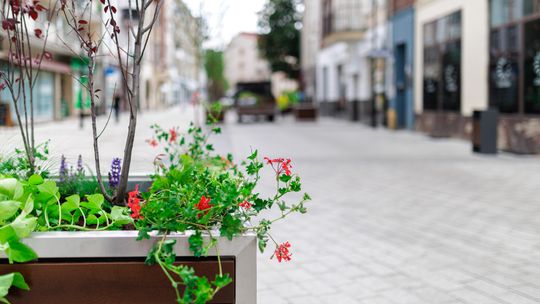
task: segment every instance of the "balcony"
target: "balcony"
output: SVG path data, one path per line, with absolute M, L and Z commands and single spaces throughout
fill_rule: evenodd
M 323 46 L 327 46 L 337 42 L 346 41 L 344 42 L 358 40 L 362 38 L 368 26 L 368 18 L 362 18 L 367 15 L 363 10 L 362 1 L 354 0 L 326 0 L 323 5 L 322 28 L 322 40 Z

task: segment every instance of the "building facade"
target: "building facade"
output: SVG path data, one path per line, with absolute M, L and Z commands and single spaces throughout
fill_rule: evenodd
M 434 136 L 452 136 L 469 137 L 473 129 L 470 120 L 473 110 L 483 110 L 488 106 L 488 46 L 489 42 L 488 27 L 488 1 L 484 0 L 471 1 L 467 0 L 418 0 L 416 5 L 415 26 L 415 88 L 414 92 L 415 104 L 415 111 L 417 115 L 417 128 Z
M 258 48 L 258 34 L 252 33 L 240 33 L 231 40 L 224 52 L 225 66 L 225 76 L 229 84 L 229 87 L 234 90 L 237 84 L 241 82 L 257 82 L 270 81 L 272 76 L 269 64 L 266 59 L 263 58 Z
M 45 35 L 45 29 L 49 27 L 46 45 L 43 38 L 30 37 L 32 52 L 36 54 L 44 49 L 50 56 L 41 62 L 40 68 L 32 92 L 34 119 L 36 123 L 62 119 L 88 111 L 90 105 L 88 95 L 83 85 L 87 78 L 88 70 L 87 66 L 80 56 L 81 49 L 78 40 L 70 26 L 61 14 L 52 14 L 50 22 L 43 16 L 34 21 L 28 21 L 26 25 L 30 33 L 37 29 L 42 29 Z M 1 90 L 0 95 L 1 114 L 0 125 L 13 125 L 17 123 L 16 114 L 9 90 Z M 7 71 L 7 61 L 9 54 L 9 44 L 3 31 L 0 31 L 0 70 Z M 103 71 L 103 63 L 100 58 L 95 67 L 96 74 L 94 80 L 97 86 L 101 86 L 104 82 Z M 100 21 L 90 20 L 86 31 L 91 31 L 95 37 L 100 37 L 102 30 Z M 85 13 L 102 14 L 98 5 L 94 5 Z M 100 92 L 99 94 L 98 107 L 100 111 L 104 109 Z M 42 1 L 41 4 L 47 7 L 55 2 Z M 21 98 L 18 103 L 22 107 L 23 102 Z
M 388 88 L 391 70 L 389 64 L 390 57 L 388 39 L 390 27 L 387 18 L 388 11 L 387 0 L 322 0 L 320 18 L 322 26 L 321 37 L 321 46 L 317 56 L 317 82 L 316 97 L 321 113 L 346 117 L 353 120 L 360 120 L 376 124 L 380 122 L 386 122 L 386 111 L 388 107 Z
M 322 28 L 321 19 L 321 1 L 304 1 L 303 27 L 301 33 L 301 70 L 302 86 L 305 96 L 308 101 L 314 101 L 316 96 L 317 79 L 317 58 L 321 44 L 321 32 Z
M 414 0 L 392 0 L 390 3 L 390 10 L 391 14 L 390 18 L 391 28 L 391 47 L 393 55 L 393 81 L 392 83 L 393 97 L 390 102 L 390 108 L 395 115 L 395 127 L 399 129 L 403 128 L 410 129 L 414 128 L 414 90 L 413 85 L 414 49 L 414 19 L 415 17 Z

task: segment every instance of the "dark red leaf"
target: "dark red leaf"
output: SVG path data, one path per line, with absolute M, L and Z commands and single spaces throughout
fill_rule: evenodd
M 115 6 L 111 6 L 111 10 L 115 15 L 117 12 L 117 10 Z
M 79 20 L 78 23 L 81 24 L 88 24 L 88 21 L 84 20 Z
M 36 37 L 38 38 L 42 38 L 42 33 L 43 33 L 41 29 L 35 29 L 34 32 Z
M 28 13 L 30 17 L 34 20 L 36 20 L 38 18 L 38 14 L 36 10 L 32 9 L 28 12 Z

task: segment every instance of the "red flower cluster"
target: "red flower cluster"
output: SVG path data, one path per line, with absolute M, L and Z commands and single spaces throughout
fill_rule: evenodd
M 150 140 L 146 140 L 150 146 L 154 147 L 154 148 L 158 146 L 158 143 L 156 139 L 152 139 Z
M 175 129 L 173 128 L 174 129 L 170 129 L 169 132 L 170 137 L 169 140 L 171 143 L 176 142 L 177 138 L 177 134 L 178 135 Z
M 199 202 L 193 206 L 200 211 L 204 211 L 205 216 L 214 205 L 212 204 L 210 204 L 211 198 L 203 196 L 202 196 Z M 202 214 L 198 214 L 199 219 L 201 215 Z
M 247 210 L 249 210 L 252 206 L 252 204 L 245 200 L 239 204 L 239 206 Z
M 291 163 L 291 159 L 279 158 L 271 159 L 268 157 L 264 158 L 267 163 L 267 164 L 271 165 L 275 172 L 279 175 L 283 173 L 290 177 L 291 174 L 291 167 L 292 167 Z
M 279 262 L 281 263 L 283 261 L 287 262 L 291 260 L 291 258 L 292 254 L 288 251 L 291 246 L 289 242 L 285 242 L 277 247 L 274 254 Z
M 131 217 L 134 219 L 143 219 L 143 218 L 140 214 L 141 209 L 139 193 L 138 189 L 138 185 L 137 184 L 135 190 L 132 191 L 128 193 L 128 206 L 131 210 Z

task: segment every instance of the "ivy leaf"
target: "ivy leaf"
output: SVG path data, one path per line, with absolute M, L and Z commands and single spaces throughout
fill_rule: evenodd
M 34 230 L 37 224 L 37 218 L 32 216 L 31 217 L 25 216 L 24 217 L 22 213 L 9 225 L 12 227 L 16 234 L 18 238 L 25 238 L 29 236 Z
M 111 217 L 114 222 L 118 225 L 125 225 L 133 223 L 133 220 L 129 214 L 128 210 L 126 207 L 114 206 L 111 211 Z
M 28 183 L 31 185 L 39 185 L 43 183 L 44 181 L 44 180 L 40 175 L 34 174 L 28 179 Z
M 0 179 L 0 194 L 2 194 L 12 199 L 16 200 L 20 198 L 23 194 L 24 193 L 23 188 L 21 183 L 14 178 L 7 178 L 3 179 Z
M 17 272 L 6 274 L 0 276 L 0 296 L 5 303 L 9 303 L 4 297 L 8 295 L 9 289 L 13 286 L 25 290 L 30 290 L 29 285 L 25 282 L 24 278 L 21 273 Z
M 64 202 L 62 205 L 62 209 L 69 212 L 79 208 L 80 204 L 80 196 L 76 194 L 75 194 L 66 198 L 65 204 Z
M 8 201 L 1 201 L 0 204 L 0 221 L 4 221 L 12 217 L 16 214 L 19 209 L 21 205 L 21 202 L 10 200 Z
M 9 247 L 6 251 L 7 256 L 10 261 L 14 261 L 19 263 L 23 263 L 27 262 L 32 261 L 38 258 L 37 254 L 29 247 L 17 240 L 10 240 L 8 243 Z
M 97 211 L 101 210 L 103 202 L 104 202 L 104 196 L 101 194 L 94 194 L 90 195 L 86 195 L 87 202 L 81 202 L 80 205 L 93 211 Z
M 58 190 L 58 188 L 55 181 L 50 180 L 48 180 L 39 185 L 37 187 L 40 193 L 42 193 L 46 194 L 50 196 L 57 196 Z

